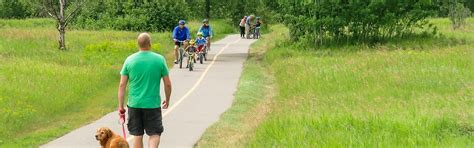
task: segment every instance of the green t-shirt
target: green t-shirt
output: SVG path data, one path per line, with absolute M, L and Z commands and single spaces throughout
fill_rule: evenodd
M 168 70 L 164 56 L 158 54 L 151 51 L 140 51 L 129 56 L 125 61 L 122 70 L 119 74 L 128 76 L 129 88 L 128 102 L 127 105 L 134 108 L 159 108 L 161 103 L 160 88 L 161 78 L 168 75 Z

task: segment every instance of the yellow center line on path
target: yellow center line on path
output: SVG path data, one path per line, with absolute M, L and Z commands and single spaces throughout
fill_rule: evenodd
M 200 84 L 204 78 L 207 74 L 210 69 L 214 64 L 217 58 L 225 49 L 229 47 L 229 45 L 234 44 L 240 41 L 241 40 L 240 38 L 234 42 L 226 44 L 214 57 L 212 61 L 209 65 L 205 70 L 198 80 L 190 90 L 177 101 L 170 107 L 164 112 L 163 117 L 163 118 L 166 116 L 173 110 L 195 90 Z M 131 141 L 133 137 L 131 134 L 126 140 L 129 141 Z

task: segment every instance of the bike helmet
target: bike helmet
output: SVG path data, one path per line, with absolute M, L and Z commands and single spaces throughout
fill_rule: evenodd
M 207 19 L 205 19 L 201 22 L 206 23 L 207 22 L 208 24 L 209 20 Z
M 198 36 L 202 36 L 204 34 L 202 32 L 198 32 L 197 35 Z
M 192 39 L 188 42 L 192 45 L 196 44 L 195 43 L 195 40 L 193 39 Z
M 179 23 L 181 25 L 185 25 L 185 21 L 184 20 L 180 20 Z

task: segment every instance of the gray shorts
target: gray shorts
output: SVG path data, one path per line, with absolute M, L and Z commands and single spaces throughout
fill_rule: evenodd
M 154 135 L 161 135 L 164 130 L 162 123 L 162 119 L 161 108 L 154 108 L 150 109 L 144 108 L 136 108 L 128 107 L 128 122 L 127 124 L 129 133 L 132 135 L 137 136 L 142 136 L 145 131 L 148 136 Z

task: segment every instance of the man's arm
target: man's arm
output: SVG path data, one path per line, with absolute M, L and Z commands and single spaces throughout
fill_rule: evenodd
M 169 76 L 165 76 L 161 79 L 163 79 L 166 99 L 163 103 L 163 109 L 167 109 L 169 104 L 171 92 L 172 91 L 172 87 L 171 82 Z
M 177 31 L 176 28 L 174 28 L 172 33 L 172 37 L 174 40 L 177 39 L 176 35 Z
M 124 96 L 128 80 L 128 76 L 124 75 L 121 75 L 121 78 L 118 90 L 118 108 L 119 110 L 123 110 L 124 108 Z

